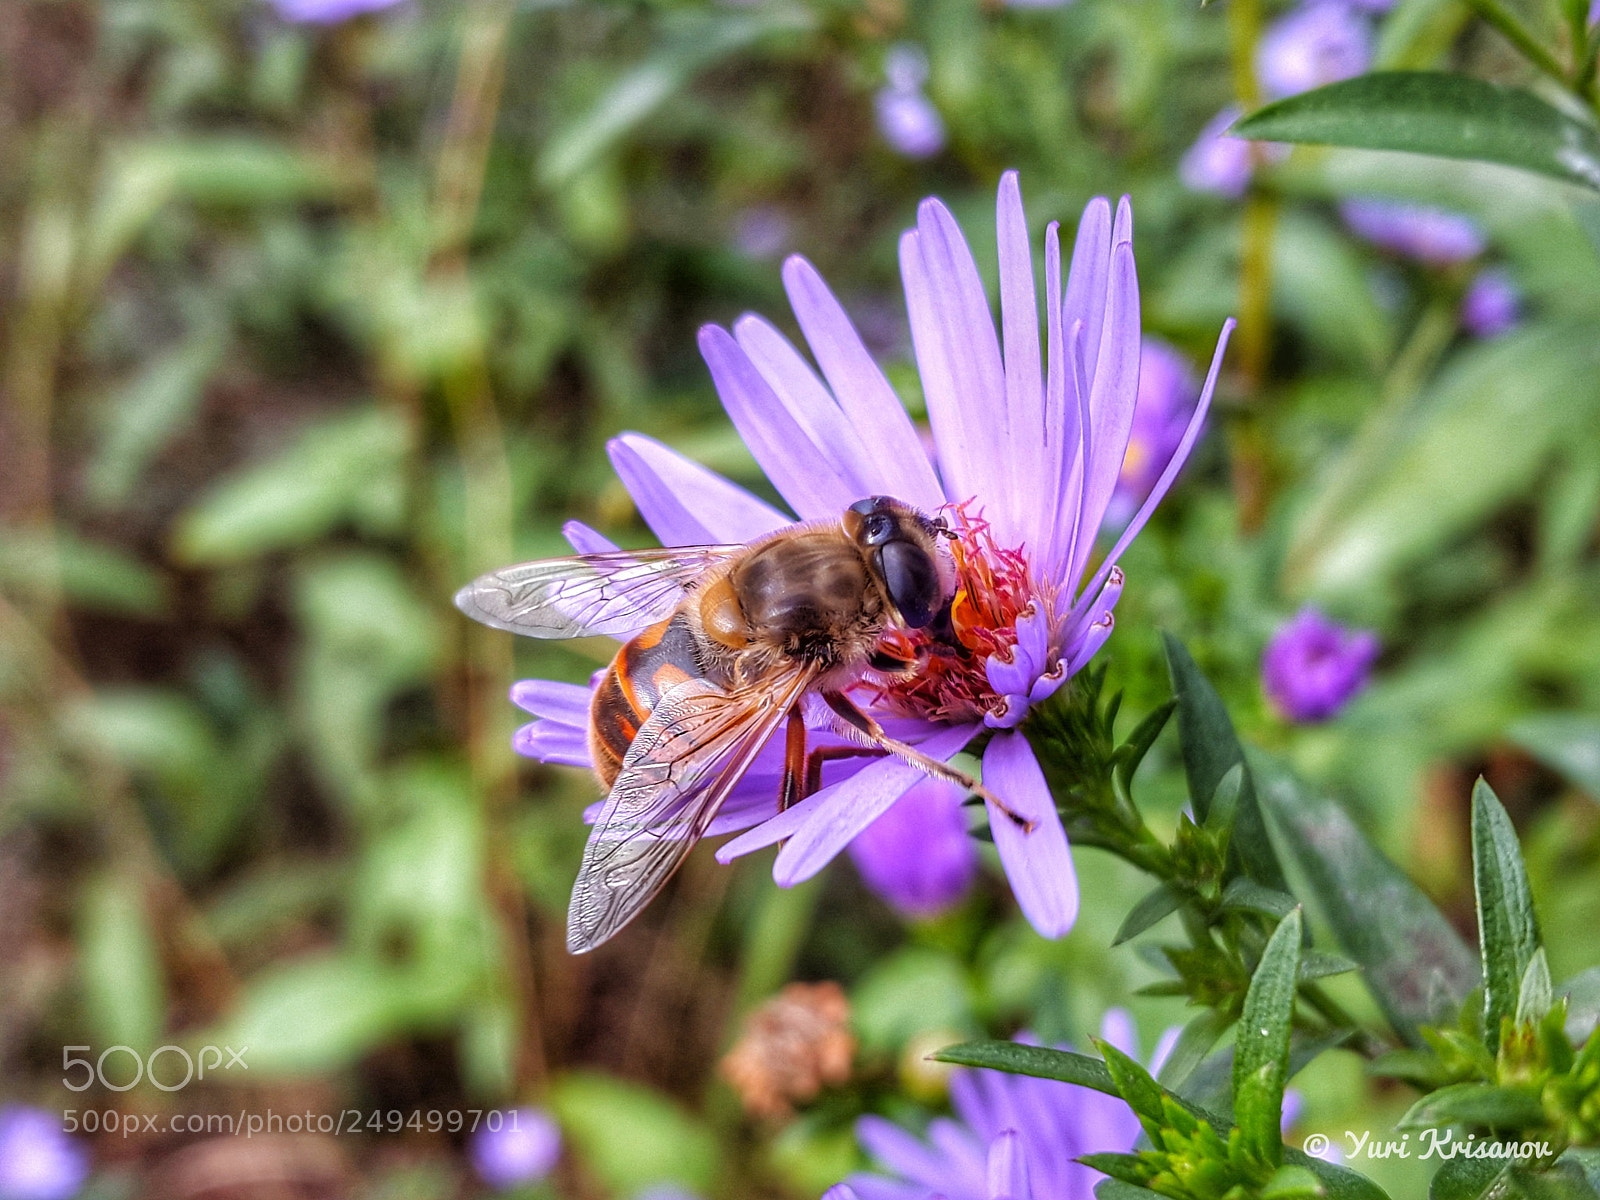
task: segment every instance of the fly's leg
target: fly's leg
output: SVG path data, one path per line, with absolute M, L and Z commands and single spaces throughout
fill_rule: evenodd
M 784 766 L 779 799 L 779 812 L 785 811 L 810 792 L 805 786 L 809 775 L 806 749 L 807 741 L 806 730 L 799 705 L 794 705 L 789 711 L 787 721 Z
M 860 739 L 868 746 L 893 755 L 931 776 L 951 782 L 978 795 L 1008 817 L 1026 833 L 1031 833 L 1037 824 L 1013 810 L 969 774 L 925 754 L 908 744 L 889 737 L 878 722 L 869 714 L 860 709 L 848 696 L 838 692 L 825 692 L 822 697 L 839 719 L 841 732 Z
M 828 761 L 856 757 L 881 757 L 891 753 L 883 747 L 853 746 L 822 747 L 813 751 L 807 756 L 804 796 L 810 796 L 821 789 L 821 774 L 824 764 Z

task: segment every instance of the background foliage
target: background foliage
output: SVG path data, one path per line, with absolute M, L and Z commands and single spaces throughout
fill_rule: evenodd
M 994 179 L 1017 166 L 1034 222 L 1067 221 L 1096 193 L 1133 195 L 1147 327 L 1200 358 L 1228 313 L 1244 319 L 1207 442 L 1164 513 L 1130 553 L 1108 684 L 1125 692 L 1123 733 L 1170 694 L 1158 627 L 1181 636 L 1226 700 L 1241 734 L 1335 795 L 1471 936 L 1470 780 L 1486 772 L 1523 836 L 1554 978 L 1598 964 L 1600 733 L 1600 219 L 1575 187 L 1495 165 L 1352 150 L 1298 149 L 1241 202 L 1186 191 L 1175 166 L 1202 126 L 1241 91 L 1264 14 L 1252 0 L 1087 0 L 1044 10 L 936 0 L 735 4 L 413 0 L 383 15 L 326 27 L 290 25 L 259 0 L 17 0 L 0 8 L 0 354 L 4 354 L 0 550 L 0 1089 L 39 1106 L 188 1111 L 551 1107 L 569 1142 L 554 1192 L 626 1199 L 667 1180 L 716 1196 L 812 1196 L 859 1164 L 850 1121 L 869 1109 L 909 1120 L 942 1099 L 920 1056 L 941 1042 L 1033 1032 L 1086 1047 L 1107 1006 L 1131 1006 L 1148 1043 L 1184 1015 L 1177 1001 L 1134 996 L 1156 970 L 1112 935 L 1148 883 L 1094 849 L 1076 852 L 1087 903 L 1069 938 L 1042 942 L 992 881 L 940 919 L 908 925 L 867 894 L 845 863 L 792 893 L 775 890 L 761 861 L 722 869 L 700 854 L 637 928 L 591 959 L 566 956 L 560 930 L 593 786 L 583 775 L 513 761 L 507 683 L 533 675 L 585 680 L 607 649 L 524 645 L 462 622 L 448 597 L 478 570 L 559 551 L 559 521 L 578 516 L 626 542 L 646 538 L 602 453 L 613 431 L 640 428 L 760 490 L 693 347 L 696 326 L 753 308 L 791 329 L 777 274 L 783 252 L 806 253 L 840 293 L 917 411 L 894 243 L 928 193 L 950 203 L 989 270 Z M 853 1076 L 789 1123 L 749 1121 L 712 1067 L 750 1009 L 790 978 L 841 980 L 860 1044 Z M 1471 214 L 1525 294 L 1526 319 L 1502 338 L 1474 342 L 1455 319 L 1469 273 L 1386 258 L 1345 231 L 1334 205 L 1354 195 L 1389 195 Z M 1377 683 L 1335 723 L 1294 729 L 1270 713 L 1256 679 L 1268 633 L 1307 599 L 1383 635 Z M 1455 0 L 1403 0 L 1377 23 L 1377 63 L 1528 84 L 1535 73 Z M 251 1073 L 176 1092 L 63 1092 L 60 1046 L 249 1044 Z M 460 1137 L 409 1131 L 340 1142 L 334 1174 L 305 1183 L 363 1197 L 470 1193 Z M 1415 1096 L 1335 1051 L 1302 1076 L 1303 1130 L 1390 1129 Z M 886 54 L 899 41 L 921 45 L 949 146 L 921 162 L 898 157 L 873 125 Z M 97 1138 L 95 1189 L 119 1196 L 171 1169 L 185 1138 Z M 1178 743 L 1169 730 L 1140 768 L 1150 820 L 1170 833 L 1184 795 Z M 1362 1164 L 1397 1196 L 1421 1189 L 1413 1163 Z M 1559 31 L 1560 13 L 1529 2 L 1523 19 Z M 1356 984 L 1332 979 L 1341 1000 L 1371 1005 Z

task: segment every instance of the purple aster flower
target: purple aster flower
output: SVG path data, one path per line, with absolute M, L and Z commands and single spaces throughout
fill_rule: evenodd
M 1288 154 L 1290 148 L 1287 144 L 1269 142 L 1253 143 L 1249 140 L 1227 136 L 1226 132 L 1243 114 L 1237 105 L 1223 109 L 1206 125 L 1180 161 L 1178 170 L 1181 181 L 1191 190 L 1237 198 L 1242 196 L 1253 174 L 1252 145 L 1258 145 L 1268 161 L 1279 161 Z
M 1311 0 L 1274 23 L 1263 35 L 1256 56 L 1257 75 L 1265 92 L 1274 99 L 1289 96 L 1360 74 L 1368 68 L 1372 56 L 1370 27 L 1363 16 L 1341 0 Z
M 1463 298 L 1460 310 L 1461 323 L 1474 337 L 1490 340 L 1516 325 L 1521 309 L 1521 292 L 1508 272 L 1502 268 L 1485 268 L 1476 275 Z
M 979 867 L 976 844 L 968 835 L 960 791 L 947 782 L 929 779 L 915 785 L 849 844 L 849 854 L 869 888 L 899 912 L 912 918 L 933 916 L 957 902 L 967 891 Z
M 1130 1150 L 1141 1132 L 1139 1122 L 1123 1100 L 1077 1085 L 984 1069 L 955 1071 L 949 1085 L 954 1118 L 935 1118 L 921 1139 L 882 1117 L 865 1116 L 857 1124 L 857 1136 L 866 1150 L 890 1175 L 858 1173 L 846 1182 L 860 1200 L 1061 1200 L 1092 1200 L 1101 1173 L 1074 1161 L 1079 1155 Z M 1101 1036 L 1129 1055 L 1137 1052 L 1132 1022 L 1123 1010 L 1110 1010 L 1103 1021 Z
M 885 59 L 886 85 L 875 96 L 875 110 L 879 129 L 890 146 L 905 157 L 919 159 L 930 157 L 942 150 L 946 142 L 945 124 L 937 109 L 922 90 L 928 76 L 927 58 L 920 48 L 909 43 L 898 43 L 890 48 Z
M 1271 703 L 1285 719 L 1298 723 L 1313 723 L 1331 718 L 1367 685 L 1370 668 L 1380 652 L 1380 643 L 1374 631 L 1350 630 L 1328 619 L 1314 607 L 1307 606 L 1275 632 L 1262 657 L 1262 685 Z
M 561 1153 L 561 1136 L 558 1127 L 548 1114 L 539 1109 L 525 1107 L 505 1112 L 499 1129 L 491 1130 L 485 1123 L 471 1138 L 468 1151 L 474 1170 L 485 1183 L 499 1191 L 543 1180 L 554 1168 Z
M 272 0 L 273 7 L 283 19 L 296 22 L 323 24 L 338 23 L 363 14 L 379 11 L 395 6 L 401 0 Z
M 1345 201 L 1339 207 L 1342 218 L 1351 230 L 1378 247 L 1439 268 L 1476 258 L 1485 248 L 1485 239 L 1477 224 L 1466 215 L 1437 208 L 1374 198 L 1359 198 Z
M 90 1173 L 90 1158 L 87 1149 L 64 1132 L 58 1114 L 22 1105 L 10 1105 L 0 1108 L 0 1200 L 67 1200 L 79 1192 Z
M 990 808 L 995 844 L 1024 914 L 1044 936 L 1061 936 L 1076 919 L 1077 885 L 1064 831 L 1041 768 L 1017 726 L 1089 661 L 1110 635 L 1123 577 L 1117 562 L 1170 487 L 1200 433 L 1232 322 L 1225 327 L 1189 425 L 1141 507 L 1093 571 L 1089 562 L 1127 451 L 1137 399 L 1141 332 L 1130 204 L 1093 200 L 1084 211 L 1066 277 L 1055 224 L 1045 234 L 1046 322 L 1041 336 L 1029 237 L 1015 172 L 1002 177 L 998 200 L 1002 341 L 970 250 L 948 208 L 930 198 L 899 246 L 914 348 L 929 412 L 938 471 L 888 380 L 814 267 L 797 256 L 785 262 L 783 280 L 821 376 L 774 326 L 756 315 L 702 330 L 699 341 L 724 405 L 767 478 L 801 520 L 833 520 L 863 496 L 888 495 L 948 519 L 957 586 L 950 624 L 969 657 L 937 656 L 911 682 L 853 693 L 897 737 L 945 760 L 986 729 L 992 733 L 983 753 L 983 781 L 1026 825 Z M 816 874 L 925 776 L 896 757 L 831 762 L 820 790 L 780 814 L 776 810 L 784 748 L 781 734 L 757 756 L 706 832 L 747 831 L 718 849 L 719 861 L 782 843 L 773 868 L 777 884 L 791 886 Z M 628 433 L 610 442 L 611 460 L 645 520 L 666 545 L 747 543 L 789 523 L 789 516 L 652 439 Z M 517 734 L 516 749 L 549 762 L 587 765 L 588 688 L 531 680 L 513 688 L 513 700 L 541 719 Z M 579 553 L 607 550 L 609 541 L 573 522 L 567 536 Z M 841 744 L 824 715 L 806 713 L 816 747 Z
M 1115 530 L 1126 524 L 1158 482 L 1161 473 L 1182 440 L 1189 423 L 1192 398 L 1199 385 L 1189 361 L 1171 345 L 1158 339 L 1145 339 L 1141 347 L 1138 392 L 1133 424 L 1118 481 L 1106 514 L 1105 527 Z

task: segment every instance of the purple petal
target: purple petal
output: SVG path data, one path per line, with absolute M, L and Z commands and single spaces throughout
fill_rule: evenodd
M 1126 1055 L 1137 1058 L 1139 1053 L 1137 1031 L 1131 1016 L 1126 1009 L 1115 1007 L 1107 1010 L 1102 1019 L 1100 1030 L 1100 1037 Z
M 869 1155 L 884 1167 L 908 1179 L 931 1188 L 947 1183 L 947 1168 L 944 1159 L 919 1139 L 892 1122 L 874 1115 L 865 1115 L 856 1122 L 857 1139 Z
M 520 727 L 513 736 L 512 744 L 515 753 L 549 764 L 591 768 L 593 764 L 586 730 L 551 720 L 539 720 Z
M 1078 542 L 1072 576 L 1081 574 L 1093 545 L 1095 536 L 1116 485 L 1130 435 L 1137 398 L 1140 336 L 1139 291 L 1131 242 L 1120 242 L 1113 248 L 1107 307 L 1098 356 L 1090 382 L 1089 410 L 1091 414 L 1083 499 L 1077 534 Z
M 1168 464 L 1143 504 L 1124 530 L 1084 591 L 1085 596 L 1096 594 L 1117 564 L 1122 553 L 1142 529 L 1177 477 L 1198 439 L 1210 406 L 1221 362 L 1236 322 L 1230 317 L 1223 326 L 1201 394 L 1183 437 Z
M 1003 495 L 1003 489 L 992 485 L 1005 470 L 1000 454 L 1004 444 L 998 427 L 1005 377 L 993 320 L 973 257 L 952 216 L 940 201 L 929 199 L 920 204 L 917 230 L 901 239 L 901 258 L 916 357 L 923 384 L 947 496 L 954 500 Z
M 1002 174 L 997 199 L 997 226 L 1004 351 L 1005 406 L 1001 432 L 1009 469 L 1004 476 L 1009 496 L 1007 524 L 1000 527 L 1003 542 L 1036 549 L 1048 511 L 1038 504 L 1045 473 L 1043 450 L 1044 404 L 1038 306 L 1031 249 L 1016 170 Z
M 1026 695 L 1037 677 L 1046 669 L 1049 646 L 1049 620 L 1040 610 L 1037 603 L 1031 603 L 1016 620 L 1017 640 L 1004 659 L 998 651 L 986 660 L 984 667 L 990 685 L 997 695 Z
M 860 1200 L 855 1191 L 846 1184 L 841 1183 L 829 1188 L 823 1195 L 821 1200 Z
M 1076 397 L 1069 398 L 1066 332 L 1063 322 L 1061 264 L 1058 223 L 1051 221 L 1046 230 L 1045 278 L 1046 282 L 1047 376 L 1041 442 L 1043 469 L 1037 497 L 1062 497 L 1069 453 L 1075 453 L 1077 413 Z M 1059 531 L 1062 525 L 1049 504 L 1039 504 L 1037 498 L 1027 507 L 1038 510 L 1040 527 L 1035 533 L 1033 548 L 1040 571 L 1052 577 L 1059 559 Z
M 1085 372 L 1091 377 L 1095 369 L 1105 311 L 1111 252 L 1112 214 L 1108 200 L 1097 196 L 1085 207 L 1078 226 L 1067 282 L 1062 316 L 1063 330 L 1068 329 L 1074 321 L 1082 321 L 1084 335 Z
M 969 836 L 960 790 L 945 781 L 925 778 L 911 787 L 848 845 L 848 852 L 864 882 L 878 896 L 907 917 L 929 917 L 944 911 L 964 896 L 978 869 L 977 843 Z
M 574 520 L 570 520 L 564 524 L 562 529 L 563 535 L 577 554 L 595 554 L 616 552 L 621 548 L 584 523 Z
M 888 494 L 929 512 L 939 508 L 945 498 L 914 426 L 895 391 L 872 358 L 844 310 L 813 266 L 797 255 L 786 262 L 782 275 L 798 322 L 841 409 L 866 446 L 875 447 Z
M 641 514 L 665 546 L 745 543 L 790 523 L 788 518 L 735 484 L 677 453 L 659 442 L 638 433 L 627 433 L 608 442 L 608 451 L 614 467 Z
M 803 520 L 836 516 L 858 498 L 850 484 L 840 478 L 839 461 L 820 445 L 812 429 L 798 421 L 791 407 L 804 407 L 810 396 L 798 396 L 789 391 L 781 397 L 738 340 L 719 326 L 707 325 L 699 331 L 699 345 L 729 417 L 764 473 Z M 739 325 L 748 326 L 746 336 L 771 355 L 770 339 L 763 338 L 763 324 L 756 318 L 746 318 Z
M 583 686 L 546 680 L 525 680 L 514 684 L 510 691 L 510 699 L 515 705 L 536 716 L 552 719 L 583 729 L 588 726 L 592 689 Z
M 1025 739 L 1015 733 L 996 734 L 984 751 L 984 784 L 1018 815 L 1035 823 L 1031 832 L 1025 832 L 1010 817 L 987 804 L 993 837 L 1009 880 L 1024 915 L 1041 935 L 1051 938 L 1060 937 L 1072 928 L 1078 908 L 1078 887 L 1066 837 L 1043 773 Z
M 774 864 L 774 880 L 781 886 L 793 886 L 817 873 L 918 780 L 926 777 L 921 771 L 896 757 L 877 759 L 850 779 L 827 786 L 790 811 L 812 806 L 805 821 L 781 849 Z M 941 761 L 960 751 L 977 732 L 976 726 L 956 726 L 943 729 L 917 747 L 922 752 Z
M 1032 1194 L 1029 1184 L 1028 1167 L 1020 1136 L 1015 1130 L 1005 1130 L 991 1143 L 988 1160 L 987 1181 L 987 1193 L 989 1200 L 1031 1200 Z
M 1170 1026 L 1162 1032 L 1151 1055 L 1149 1069 L 1152 1074 L 1158 1075 L 1178 1043 L 1182 1033 L 1181 1026 Z

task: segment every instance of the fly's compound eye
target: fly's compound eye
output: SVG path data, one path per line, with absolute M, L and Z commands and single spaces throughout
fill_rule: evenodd
M 878 562 L 889 597 L 908 627 L 920 629 L 928 625 L 941 605 L 942 596 L 937 567 L 933 560 L 919 545 L 903 540 L 896 540 L 884 544 L 878 554 Z
M 872 547 L 883 546 L 888 543 L 896 531 L 895 523 L 889 513 L 875 512 L 866 516 L 861 525 L 861 541 L 865 546 Z

